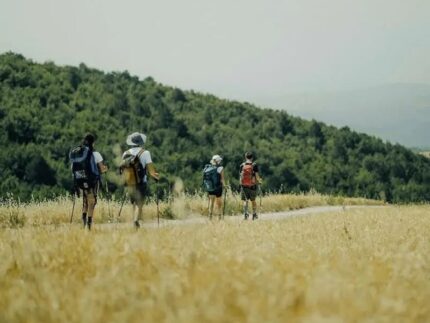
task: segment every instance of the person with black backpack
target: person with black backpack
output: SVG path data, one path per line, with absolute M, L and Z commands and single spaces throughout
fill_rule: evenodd
M 69 155 L 74 182 L 74 190 L 78 197 L 82 194 L 83 201 L 82 218 L 84 228 L 87 227 L 91 230 L 95 206 L 97 203 L 97 195 L 101 178 L 101 174 L 107 172 L 107 166 L 104 164 L 102 155 L 98 152 L 94 150 L 95 138 L 93 134 L 88 133 L 84 138 L 82 145 L 72 149 Z
M 222 159 L 220 155 L 214 155 L 211 160 L 210 163 L 205 166 L 203 170 L 203 185 L 204 189 L 208 192 L 209 200 L 209 217 L 211 220 L 215 203 L 216 205 L 220 220 L 223 213 L 221 213 L 222 207 L 222 201 L 223 187 L 225 186 L 224 171 L 223 167 L 221 165 Z
M 122 162 L 120 166 L 120 170 L 123 176 L 124 181 L 133 206 L 134 224 L 137 230 L 140 226 L 139 222 L 142 217 L 143 206 L 145 197 L 149 194 L 148 187 L 148 178 L 147 173 L 158 182 L 159 178 L 159 174 L 156 171 L 149 151 L 144 148 L 144 145 L 146 141 L 146 135 L 136 132 L 127 137 L 126 142 L 131 148 L 123 153 Z
M 251 152 L 245 152 L 245 162 L 240 165 L 240 177 L 241 193 L 241 197 L 243 204 L 244 219 L 247 220 L 249 216 L 248 209 L 248 201 L 250 200 L 252 204 L 253 213 L 252 220 L 256 220 L 258 218 L 257 211 L 257 205 L 256 201 L 257 191 L 257 186 L 261 183 L 262 179 L 259 175 L 259 169 L 257 164 L 253 161 L 254 157 Z

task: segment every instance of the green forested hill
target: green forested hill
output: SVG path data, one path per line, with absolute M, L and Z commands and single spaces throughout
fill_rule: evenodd
M 170 87 L 157 83 L 151 77 L 141 80 L 126 73 L 106 73 L 90 68 L 82 64 L 78 67 L 59 67 L 52 63 L 38 64 L 12 53 L 0 54 L 0 143 L 0 195 L 3 199 L 10 193 L 22 199 L 48 197 L 70 191 L 71 183 L 67 154 L 71 147 L 80 143 L 82 136 L 89 131 L 98 136 L 96 147 L 106 159 L 112 171 L 110 179 L 115 171 L 114 160 L 120 149 L 125 149 L 125 138 L 130 132 L 141 131 L 148 135 L 148 145 L 158 169 L 171 181 L 180 176 L 189 192 L 200 188 L 202 168 L 214 153 L 223 155 L 227 175 L 233 188 L 237 187 L 238 166 L 246 149 L 255 151 L 265 181 L 263 189 L 275 191 L 306 191 L 314 189 L 320 192 L 386 199 L 390 201 L 421 201 L 430 199 L 430 160 L 415 154 L 402 146 L 385 143 L 379 139 L 354 132 L 347 128 L 337 129 L 315 121 L 305 121 L 280 111 L 260 109 L 250 104 L 223 100 L 216 97 Z M 118 188 L 114 181 L 110 180 L 111 191 Z

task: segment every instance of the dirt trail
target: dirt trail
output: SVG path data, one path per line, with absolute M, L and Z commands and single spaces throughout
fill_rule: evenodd
M 333 212 L 338 212 L 360 208 L 380 208 L 385 206 L 377 206 L 361 205 L 359 206 L 319 206 L 287 211 L 260 214 L 258 221 L 282 220 L 290 217 L 301 216 L 305 216 Z M 196 224 L 205 224 L 219 221 L 215 216 L 211 222 L 207 217 L 191 217 L 184 219 L 178 219 L 172 220 L 160 219 L 159 227 L 165 227 L 185 225 Z M 133 223 L 110 223 L 101 225 L 104 229 L 106 227 L 113 228 L 120 228 L 131 227 Z M 235 216 L 226 216 L 223 221 L 230 222 L 234 222 L 243 221 L 243 215 L 237 215 Z M 141 222 L 141 227 L 146 228 L 157 228 L 158 226 L 156 218 L 155 221 L 147 222 Z M 100 225 L 95 225 L 98 226 L 100 229 Z M 248 221 L 251 222 L 250 218 Z

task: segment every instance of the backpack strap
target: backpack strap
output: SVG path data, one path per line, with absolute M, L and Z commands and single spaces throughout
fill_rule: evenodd
M 143 167 L 142 163 L 140 162 L 140 158 L 142 154 L 143 154 L 145 150 L 142 148 L 139 152 L 135 157 L 135 161 L 136 159 L 142 166 Z
M 143 147 L 136 156 L 137 158 L 141 158 L 140 157 L 145 151 L 145 150 Z
M 87 157 L 90 159 L 90 165 L 92 174 L 97 178 L 100 176 L 100 173 L 97 165 L 95 161 L 95 157 L 94 156 L 93 151 L 89 151 L 89 155 L 91 156 Z
M 136 158 L 138 162 L 141 167 L 143 172 L 144 172 L 145 175 L 146 173 L 146 164 L 145 167 L 143 165 L 140 160 L 140 156 L 145 152 L 145 149 L 142 148 L 136 156 L 135 158 Z M 137 173 L 136 176 L 138 175 Z
M 255 162 L 244 162 L 241 164 L 241 168 L 242 168 L 246 165 L 252 165 L 252 167 L 253 165 L 252 170 L 254 169 Z

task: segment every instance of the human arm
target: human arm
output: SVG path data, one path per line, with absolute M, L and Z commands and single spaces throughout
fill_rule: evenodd
M 226 187 L 224 173 L 224 169 L 222 169 L 220 173 L 220 180 L 222 187 Z
M 94 153 L 93 151 L 94 160 L 97 166 L 100 173 L 102 174 L 106 172 L 107 172 L 108 168 L 106 164 L 104 162 L 103 158 L 100 153 L 95 151 Z
M 256 180 L 258 184 L 262 184 L 262 180 L 263 181 L 258 172 L 255 173 Z
M 147 164 L 147 167 L 146 165 L 149 174 L 151 177 L 158 181 L 159 179 L 159 174 L 156 170 L 154 165 L 151 161 L 151 163 Z
M 253 168 L 255 176 L 257 183 L 258 184 L 260 185 L 262 183 L 262 179 L 259 173 L 259 168 L 257 164 L 254 164 Z
M 101 163 L 100 161 L 97 165 L 99 170 L 101 174 L 106 173 L 108 170 L 108 166 L 103 163 L 103 160 Z
M 153 164 L 151 155 L 149 151 L 147 149 L 140 154 L 140 161 L 145 168 L 146 166 L 147 173 L 153 178 L 158 181 L 159 179 L 159 174 L 156 170 L 154 164 Z

